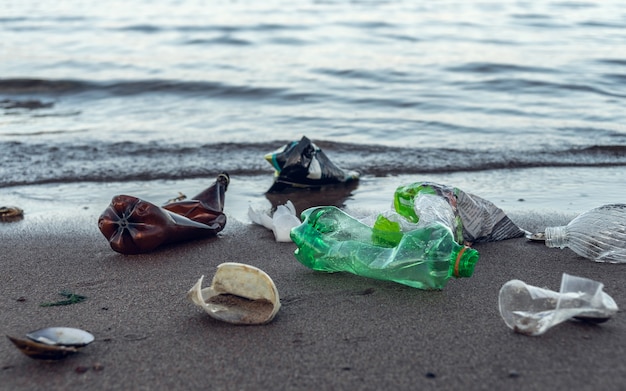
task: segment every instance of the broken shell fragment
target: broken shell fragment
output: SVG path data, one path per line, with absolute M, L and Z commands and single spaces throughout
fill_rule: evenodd
M 7 335 L 7 337 L 20 351 L 29 357 L 34 359 L 51 360 L 57 360 L 77 352 L 79 348 L 87 345 L 94 340 L 94 336 L 90 333 L 80 329 L 64 327 L 51 327 L 34 331 L 26 334 L 27 339 L 21 339 L 13 337 Z
M 203 275 L 188 293 L 187 297 L 195 304 L 201 307 L 213 318 L 235 324 L 264 324 L 269 322 L 274 318 L 280 307 L 279 294 L 273 281 L 265 272 L 251 265 L 230 262 L 219 264 L 210 287 L 202 289 Z
M 14 206 L 0 206 L 0 221 L 11 222 L 23 219 L 24 212 L 21 208 Z

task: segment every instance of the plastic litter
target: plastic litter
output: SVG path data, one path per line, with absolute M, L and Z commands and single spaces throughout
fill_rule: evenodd
M 394 211 L 411 223 L 402 227 L 401 232 L 413 229 L 420 226 L 418 222 L 422 221 L 422 226 L 433 221 L 438 221 L 449 227 L 454 234 L 457 243 L 476 243 L 502 240 L 524 236 L 527 232 L 520 228 L 499 208 L 489 201 L 461 190 L 457 188 L 430 182 L 416 182 L 411 184 L 398 187 L 394 194 Z
M 115 196 L 109 206 L 100 216 L 98 222 L 99 229 L 109 242 L 112 250 L 125 254 L 134 254 L 148 252 L 164 244 L 214 236 L 226 226 L 226 216 L 223 212 L 224 206 L 224 198 L 230 179 L 227 173 L 220 173 L 212 185 L 191 199 L 172 202 L 166 204 L 161 207 L 133 196 L 123 195 Z
M 402 215 L 394 211 L 386 211 L 379 214 L 373 225 L 378 235 L 389 235 L 390 232 L 397 232 L 394 240 L 390 235 L 384 240 L 391 240 L 397 244 L 402 237 L 401 233 L 424 227 L 433 222 L 438 222 L 450 228 L 454 235 L 455 239 L 459 243 L 465 243 L 462 239 L 462 225 L 458 216 L 456 216 L 453 207 L 442 197 L 436 195 L 424 193 L 420 193 L 413 201 L 415 214 L 420 218 L 415 222 L 411 222 L 417 219 L 409 220 Z
M 579 215 L 566 226 L 550 227 L 545 229 L 544 237 L 546 246 L 562 248 L 567 247 L 580 256 L 599 262 L 620 263 L 626 262 L 626 204 L 612 204 L 598 207 Z
M 436 221 L 421 228 L 404 233 L 396 245 L 394 238 L 387 240 L 387 236 L 397 234 L 392 232 L 377 233 L 375 228 L 369 227 L 334 206 L 308 208 L 301 215 L 303 223 L 291 230 L 291 237 L 298 247 L 294 253 L 297 260 L 306 266 L 314 270 L 330 272 L 348 272 L 365 277 L 391 281 L 422 289 L 443 289 L 450 277 L 471 277 L 479 255 L 476 250 L 457 244 L 449 228 Z
M 265 155 L 265 159 L 275 168 L 274 183 L 267 192 L 279 192 L 292 187 L 301 188 L 317 187 L 351 182 L 359 179 L 359 173 L 355 171 L 345 170 L 334 165 L 323 151 L 304 135 L 300 141 L 294 141 L 285 145 L 273 152 Z
M 195 304 L 201 307 L 213 318 L 233 324 L 264 324 L 269 322 L 274 318 L 281 306 L 277 288 L 271 278 L 263 271 L 253 266 L 239 263 L 230 262 L 219 264 L 210 287 L 202 289 L 203 275 L 188 292 L 187 297 Z
M 301 224 L 300 220 L 296 215 L 296 209 L 291 201 L 287 201 L 286 205 L 279 205 L 271 217 L 267 214 L 255 211 L 250 205 L 248 211 L 248 216 L 253 223 L 263 226 L 273 231 L 275 238 L 277 242 L 291 242 L 290 233 L 292 228 Z
M 543 334 L 549 329 L 565 321 L 574 319 L 597 323 L 605 322 L 618 311 L 617 305 L 613 299 L 603 291 L 604 284 L 585 278 L 570 275 L 563 273 L 560 290 L 556 292 L 548 289 L 529 285 L 519 280 L 511 280 L 504 284 L 499 293 L 499 310 L 501 315 L 508 327 L 519 333 L 532 336 L 537 336 Z

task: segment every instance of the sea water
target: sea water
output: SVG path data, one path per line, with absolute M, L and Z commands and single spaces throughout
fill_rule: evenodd
M 94 220 L 115 194 L 131 194 L 159 204 L 182 193 L 191 196 L 208 186 L 222 170 L 233 179 L 226 195 L 226 214 L 247 223 L 246 208 L 267 209 L 289 198 L 336 205 L 361 215 L 390 208 L 395 187 L 418 181 L 432 181 L 456 187 L 490 200 L 510 214 L 561 213 L 569 216 L 606 203 L 626 202 L 626 10 L 620 1 L 371 1 L 319 0 L 213 1 L 135 0 L 42 2 L 35 0 L 4 0 L 0 8 L 0 205 L 17 205 L 26 211 L 24 223 L 37 216 L 83 214 Z M 305 135 L 316 143 L 336 165 L 362 173 L 358 186 L 330 191 L 293 193 L 280 198 L 265 194 L 273 180 L 273 169 L 262 156 Z

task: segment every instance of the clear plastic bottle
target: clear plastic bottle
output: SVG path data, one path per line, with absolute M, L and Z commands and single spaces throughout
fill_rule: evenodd
M 519 333 L 534 336 L 541 335 L 554 326 L 563 322 L 574 318 L 599 323 L 606 321 L 617 312 L 618 308 L 614 300 L 603 291 L 603 284 L 599 282 L 585 278 L 569 275 L 564 273 L 561 282 L 561 287 L 559 292 L 526 284 L 519 280 L 511 280 L 504 284 L 499 293 L 499 310 L 501 315 L 508 327 Z
M 379 241 L 381 235 L 376 234 L 374 229 L 360 222 L 334 206 L 308 208 L 301 215 L 303 223 L 291 230 L 291 238 L 298 247 L 295 253 L 296 259 L 311 269 L 330 272 L 347 272 L 366 277 L 391 281 L 422 289 L 442 289 L 451 277 L 470 277 L 479 256 L 477 250 L 457 244 L 450 229 L 439 222 L 434 222 L 424 227 L 404 233 L 397 245 Z
M 579 215 L 566 226 L 548 227 L 545 231 L 545 243 L 548 247 L 569 248 L 579 255 L 599 262 L 622 263 L 626 262 L 626 204 L 611 204 L 596 208 Z

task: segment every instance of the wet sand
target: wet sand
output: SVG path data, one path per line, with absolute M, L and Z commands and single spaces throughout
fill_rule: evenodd
M 424 291 L 389 282 L 376 281 L 347 274 L 326 274 L 309 270 L 294 260 L 294 243 L 276 243 L 270 230 L 233 220 L 217 238 L 170 246 L 145 255 L 123 256 L 112 251 L 90 218 L 61 221 L 41 219 L 29 225 L 28 220 L 0 227 L 0 292 L 0 326 L 3 335 L 22 336 L 29 331 L 48 326 L 78 327 L 92 332 L 97 339 L 78 353 L 58 362 L 40 362 L 22 355 L 5 337 L 0 345 L 0 383 L 3 389 L 24 390 L 43 388 L 52 390 L 119 389 L 135 390 L 206 389 L 222 390 L 291 389 L 375 390 L 380 389 L 430 390 L 518 389 L 549 390 L 618 390 L 626 384 L 626 320 L 622 311 L 601 326 L 567 321 L 537 338 L 516 334 L 505 326 L 496 308 L 499 288 L 508 280 L 516 279 L 558 291 L 562 272 L 601 281 L 620 307 L 626 306 L 626 265 L 596 264 L 567 250 L 550 249 L 522 238 L 475 246 L 481 257 L 472 278 L 451 280 L 443 291 Z M 203 273 L 209 281 L 221 262 L 243 262 L 262 268 L 275 280 L 283 306 L 272 323 L 260 326 L 237 326 L 216 321 L 186 299 L 186 293 Z M 84 302 L 65 306 L 41 307 L 41 303 L 63 299 L 58 293 L 65 290 L 88 297 Z

